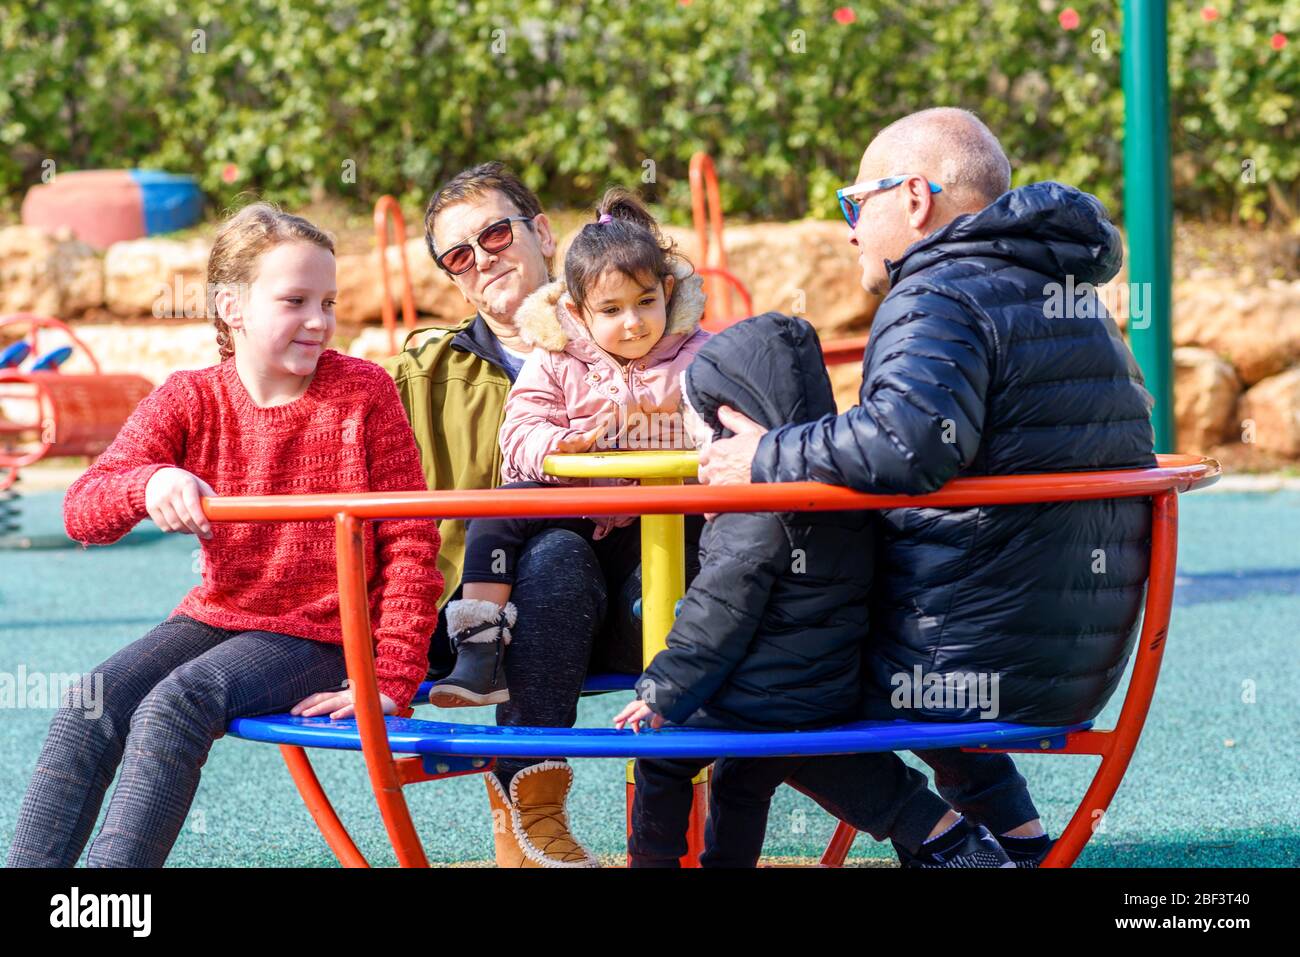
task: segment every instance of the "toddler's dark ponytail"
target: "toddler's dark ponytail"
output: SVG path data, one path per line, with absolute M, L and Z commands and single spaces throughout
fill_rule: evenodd
M 621 187 L 611 187 L 602 197 L 596 208 L 597 219 L 583 227 L 570 245 L 564 264 L 565 282 L 570 296 L 579 307 L 583 306 L 589 290 L 605 271 L 613 269 L 633 279 L 649 283 L 672 274 L 673 261 L 685 259 L 677 253 L 675 244 L 663 236 L 657 223 L 635 192 Z

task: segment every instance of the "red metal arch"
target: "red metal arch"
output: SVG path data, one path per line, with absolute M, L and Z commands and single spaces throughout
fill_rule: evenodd
M 406 230 L 404 218 L 397 200 L 390 195 L 383 195 L 376 203 L 373 216 L 378 263 L 382 284 L 382 321 L 389 338 L 390 353 L 396 355 L 399 350 L 396 335 L 396 320 L 394 302 L 390 285 L 387 254 L 389 242 L 389 231 L 388 224 L 391 219 L 393 238 L 398 248 L 401 265 L 401 297 L 404 328 L 408 331 L 415 328 L 417 315 L 406 248 Z

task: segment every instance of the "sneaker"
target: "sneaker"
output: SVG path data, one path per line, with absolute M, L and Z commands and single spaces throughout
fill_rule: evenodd
M 499 704 L 510 700 L 502 665 L 505 649 L 511 640 L 510 629 L 516 621 L 516 608 L 511 602 L 502 607 L 492 602 L 473 599 L 463 599 L 449 603 L 445 610 L 449 633 L 457 654 L 454 668 L 448 676 L 434 682 L 429 694 L 429 703 L 444 708 L 466 707 Z
M 902 867 L 922 869 L 965 868 L 1012 868 L 1016 866 L 989 831 L 983 825 L 973 825 L 962 818 L 946 832 L 925 842 L 916 854 L 912 854 L 895 842 L 894 846 L 899 856 Z
M 1056 842 L 1045 834 L 1031 838 L 1021 838 L 1001 836 L 996 839 L 1016 868 L 1038 868 Z

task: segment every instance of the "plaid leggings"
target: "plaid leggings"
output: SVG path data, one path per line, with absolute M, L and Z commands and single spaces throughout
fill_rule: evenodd
M 162 867 L 186 819 L 210 748 L 233 718 L 285 711 L 312 693 L 339 687 L 346 674 L 341 646 L 259 630 L 239 633 L 214 627 L 177 615 L 109 658 L 70 692 L 55 715 L 21 807 L 7 863 L 11 867 L 72 867 L 81 855 L 119 762 L 122 770 L 103 825 L 88 849 L 87 866 Z M 100 708 L 86 707 L 97 692 Z M 92 688 L 95 676 L 102 675 L 102 687 Z

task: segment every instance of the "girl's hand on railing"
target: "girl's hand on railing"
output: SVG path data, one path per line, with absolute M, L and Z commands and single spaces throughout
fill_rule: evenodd
M 558 440 L 547 454 L 567 454 L 588 452 L 608 430 L 609 426 L 615 419 L 618 413 L 618 406 L 613 406 L 600 420 L 596 426 L 582 434 L 568 439 Z
M 639 733 L 641 721 L 647 720 L 651 730 L 657 730 L 663 726 L 664 718 L 652 710 L 647 703 L 638 700 L 633 700 L 613 719 L 614 726 L 621 731 L 629 723 L 634 733 Z
M 290 714 L 295 716 L 314 717 L 326 714 L 333 721 L 355 716 L 353 690 L 348 688 L 315 693 L 304 699 L 291 709 Z M 395 715 L 399 710 L 395 702 L 384 694 L 379 694 L 383 715 Z
M 194 534 L 205 540 L 213 538 L 211 527 L 200 502 L 201 497 L 211 497 L 217 494 L 206 482 L 184 469 L 169 467 L 155 472 L 145 487 L 145 503 L 149 516 L 162 531 Z

